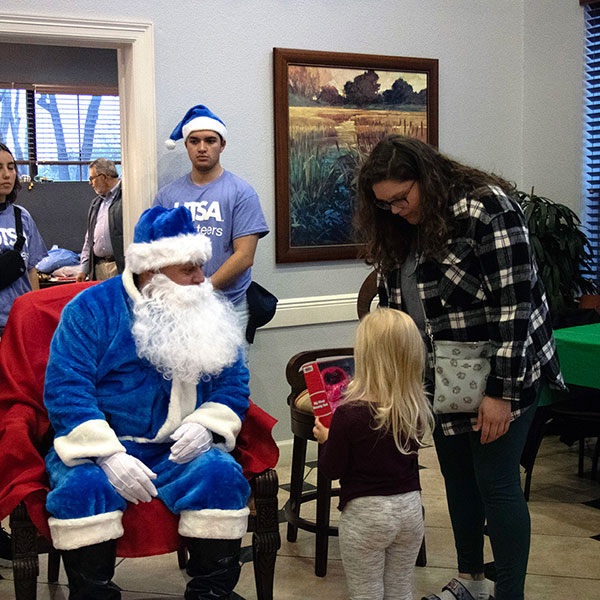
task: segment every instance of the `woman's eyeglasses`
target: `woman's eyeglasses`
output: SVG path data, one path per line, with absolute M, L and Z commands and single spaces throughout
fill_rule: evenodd
M 389 202 L 384 201 L 379 199 L 375 199 L 374 203 L 377 208 L 384 210 L 390 211 L 394 207 L 399 208 L 405 205 L 408 201 L 407 199 L 416 181 L 415 179 L 408 189 L 404 196 L 395 199 Z

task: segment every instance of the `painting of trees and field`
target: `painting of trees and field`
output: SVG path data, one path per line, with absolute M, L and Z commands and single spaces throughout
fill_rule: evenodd
M 401 134 L 428 141 L 427 102 L 428 81 L 426 73 L 294 65 L 288 65 L 289 143 L 290 225 L 290 246 L 295 247 L 321 246 L 353 244 L 352 219 L 354 207 L 354 180 L 358 165 L 380 139 L 389 134 Z

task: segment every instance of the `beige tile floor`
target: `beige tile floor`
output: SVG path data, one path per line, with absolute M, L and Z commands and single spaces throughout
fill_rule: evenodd
M 529 505 L 532 517 L 532 546 L 526 588 L 527 600 L 600 600 L 600 538 L 600 521 L 600 509 L 583 504 L 593 500 L 600 508 L 600 482 L 577 477 L 577 454 L 575 448 L 570 449 L 553 437 L 546 437 L 543 443 L 536 462 Z M 286 526 L 281 524 L 282 546 L 277 558 L 275 588 L 275 600 L 297 600 L 314 599 L 341 600 L 347 597 L 337 538 L 331 538 L 327 577 L 321 578 L 314 576 L 314 535 L 300 530 L 296 544 L 285 541 Z M 414 596 L 418 600 L 423 595 L 438 591 L 455 573 L 455 555 L 441 476 L 433 448 L 426 448 L 421 452 L 423 499 L 426 511 L 426 535 L 428 562 L 427 567 L 415 569 Z M 123 600 L 152 600 L 182 598 L 186 577 L 177 567 L 176 554 L 155 557 L 121 560 L 116 567 L 115 581 L 123 590 Z M 47 585 L 45 575 L 45 561 L 42 557 L 38 589 L 38 600 L 65 600 L 69 597 L 63 570 L 58 585 Z M 251 563 L 243 565 L 241 579 L 235 591 L 247 600 L 256 600 Z M 0 568 L 0 600 L 15 599 L 10 569 Z M 280 483 L 289 483 L 289 467 L 282 462 L 278 469 Z M 302 516 L 310 516 L 312 506 L 304 504 Z M 282 490 L 280 494 L 281 507 L 286 502 L 288 494 Z M 314 482 L 316 473 L 311 472 L 306 480 Z M 337 510 L 333 509 L 332 516 L 337 519 Z M 491 554 L 488 546 L 487 553 L 491 561 Z M 589 470 L 590 459 L 585 463 Z

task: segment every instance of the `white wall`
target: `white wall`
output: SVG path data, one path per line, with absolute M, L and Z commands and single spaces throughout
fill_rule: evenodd
M 469 0 L 406 0 L 399 2 L 372 0 L 262 0 L 206 0 L 193 2 L 122 0 L 40 0 L 25 6 L 21 0 L 3 0 L 2 12 L 8 13 L 153 22 L 155 39 L 159 186 L 164 184 L 190 169 L 183 147 L 168 153 L 162 143 L 190 105 L 205 103 L 228 124 L 229 138 L 222 164 L 252 183 L 258 192 L 272 233 L 260 242 L 255 265 L 255 278 L 282 299 L 356 292 L 368 271 L 356 261 L 284 265 L 275 265 L 275 229 L 272 47 L 276 47 L 439 58 L 439 148 L 459 160 L 499 174 L 552 196 L 558 188 L 563 201 L 578 195 L 580 162 L 581 63 L 582 11 L 575 2 L 549 2 L 545 0 L 499 0 L 492 2 Z M 291 355 L 302 349 L 348 344 L 351 340 L 354 322 L 259 331 L 251 356 L 253 399 L 281 420 L 276 433 L 279 440 L 290 437 L 283 366 Z
M 583 198 L 582 191 L 584 85 L 585 65 L 585 34 L 584 9 L 574 1 L 550 3 L 546 0 L 527 0 L 524 5 L 524 134 L 522 190 L 528 191 L 535 185 L 535 193 L 565 204 L 581 215 Z

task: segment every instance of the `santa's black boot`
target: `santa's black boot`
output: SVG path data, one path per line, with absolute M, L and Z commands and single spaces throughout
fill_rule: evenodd
M 193 578 L 187 585 L 185 595 L 185 600 L 225 600 L 229 599 L 239 579 L 241 567 L 239 561 L 240 555 L 241 539 L 209 539 L 189 538 L 187 542 L 190 556 L 187 567 L 187 574 Z
M 116 554 L 116 540 L 109 541 L 62 552 L 63 561 L 69 584 L 69 600 L 121 600 L 120 590 L 111 580 L 114 574 Z

